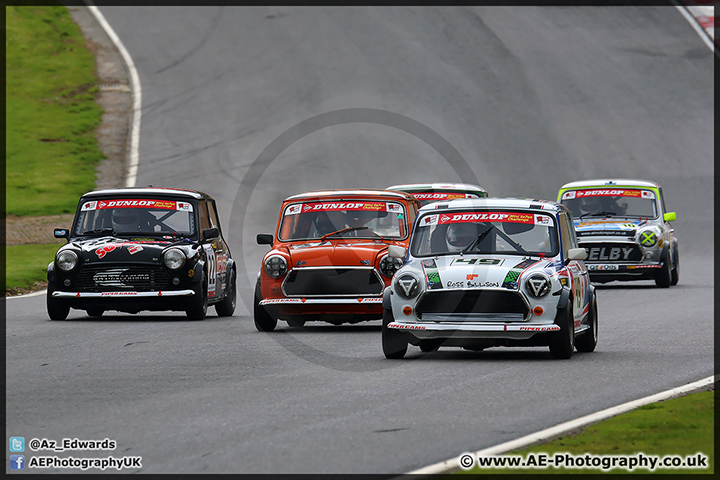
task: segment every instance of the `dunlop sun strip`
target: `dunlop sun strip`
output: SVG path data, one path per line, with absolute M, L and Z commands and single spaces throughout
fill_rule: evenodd
M 539 260 L 528 259 L 521 262 L 509 270 L 502 284 L 502 287 L 512 289 L 517 289 L 517 281 L 524 270 L 539 262 Z
M 427 280 L 428 289 L 442 289 L 442 284 L 440 278 L 438 269 L 434 259 L 427 259 L 422 261 L 423 268 L 426 276 Z

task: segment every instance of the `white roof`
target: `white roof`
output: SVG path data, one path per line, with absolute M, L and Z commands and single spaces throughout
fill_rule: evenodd
M 88 197 L 112 195 L 133 195 L 137 194 L 148 195 L 175 195 L 200 199 L 204 196 L 209 197 L 208 195 L 198 191 L 161 187 L 120 187 L 118 188 L 114 188 L 95 190 L 83 194 L 83 197 Z
M 474 184 L 454 183 L 416 183 L 412 184 L 404 184 L 387 187 L 387 190 L 405 191 L 410 193 L 415 192 L 424 192 L 429 190 L 454 191 L 483 192 L 487 193 L 485 189 L 480 186 Z
M 488 197 L 490 198 L 472 199 L 461 199 L 437 202 L 423 206 L 419 212 L 423 212 L 441 209 L 457 209 L 480 208 L 501 208 L 524 209 L 538 209 L 559 211 L 567 208 L 554 201 L 539 199 L 520 198 L 508 197 Z
M 285 201 L 295 200 L 299 200 L 316 197 L 325 197 L 336 198 L 346 196 L 365 196 L 372 197 L 379 196 L 398 200 L 412 198 L 407 194 L 403 192 L 393 192 L 385 190 L 369 189 L 350 189 L 346 190 L 328 190 L 307 192 L 290 196 L 285 199 Z
M 597 179 L 569 182 L 562 186 L 561 189 L 572 188 L 598 187 L 613 186 L 623 186 L 646 187 L 652 187 L 659 188 L 658 184 L 651 181 L 634 179 L 612 178 L 606 179 Z

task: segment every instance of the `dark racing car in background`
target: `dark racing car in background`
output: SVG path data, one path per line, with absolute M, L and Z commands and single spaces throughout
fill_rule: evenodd
M 423 206 L 430 203 L 440 201 L 446 201 L 455 199 L 474 198 L 484 198 L 489 196 L 487 191 L 483 187 L 473 184 L 451 183 L 418 183 L 410 184 L 394 185 L 386 188 L 388 190 L 405 192 L 413 195 L 420 201 Z
M 229 249 L 223 238 L 215 202 L 209 195 L 191 190 L 148 187 L 144 188 L 122 188 L 92 191 L 81 197 L 71 229 L 55 228 L 55 238 L 66 238 L 69 242 L 60 248 L 48 269 L 47 311 L 51 320 L 65 320 L 71 308 L 84 310 L 91 316 L 100 316 L 107 310 L 127 312 L 174 310 L 184 311 L 190 319 L 201 320 L 206 316 L 208 306 L 214 306 L 219 316 L 232 316 L 236 302 L 236 268 Z

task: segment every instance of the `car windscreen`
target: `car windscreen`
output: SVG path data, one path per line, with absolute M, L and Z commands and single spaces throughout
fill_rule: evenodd
M 195 234 L 196 230 L 193 204 L 189 202 L 163 199 L 139 198 L 86 199 L 81 205 L 77 217 L 74 230 L 74 235 L 113 234 L 122 235 L 127 234 L 134 235 L 138 234 L 149 235 L 178 235 L 191 236 Z
M 419 218 L 412 238 L 411 249 L 412 255 L 417 257 L 467 253 L 523 255 L 535 255 L 553 257 L 558 254 L 558 236 L 555 220 L 551 215 L 527 211 L 495 210 L 483 209 L 479 210 L 453 211 L 440 213 L 428 213 Z
M 582 217 L 601 216 L 616 216 L 646 218 L 658 218 L 658 211 L 655 191 L 650 190 L 627 188 L 593 188 L 589 189 L 569 190 L 562 193 L 561 203 L 570 209 L 575 219 Z
M 339 232 L 326 238 L 381 238 L 404 239 L 408 234 L 407 216 L 404 205 L 400 203 L 375 200 L 324 200 L 289 204 L 284 209 L 277 238 L 281 241 L 290 241 L 312 239 L 318 239 L 328 234 Z
M 431 203 L 441 201 L 445 201 L 459 199 L 473 199 L 482 198 L 483 196 L 475 193 L 455 191 L 417 191 L 415 192 L 410 192 L 413 196 L 421 202 L 421 205 L 425 205 Z

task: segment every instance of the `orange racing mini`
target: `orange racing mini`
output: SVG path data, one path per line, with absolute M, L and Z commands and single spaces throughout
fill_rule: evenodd
M 402 259 L 388 257 L 388 247 L 393 244 L 407 248 L 411 231 L 420 203 L 411 194 L 382 190 L 359 189 L 318 191 L 294 195 L 284 201 L 280 212 L 276 234 L 257 234 L 257 243 L 271 245 L 272 249 L 264 256 L 255 287 L 254 320 L 258 331 L 273 331 L 279 318 L 293 327 L 301 327 L 308 321 L 323 321 L 333 324 L 354 323 L 382 318 L 382 294 L 396 270 L 402 266 Z

